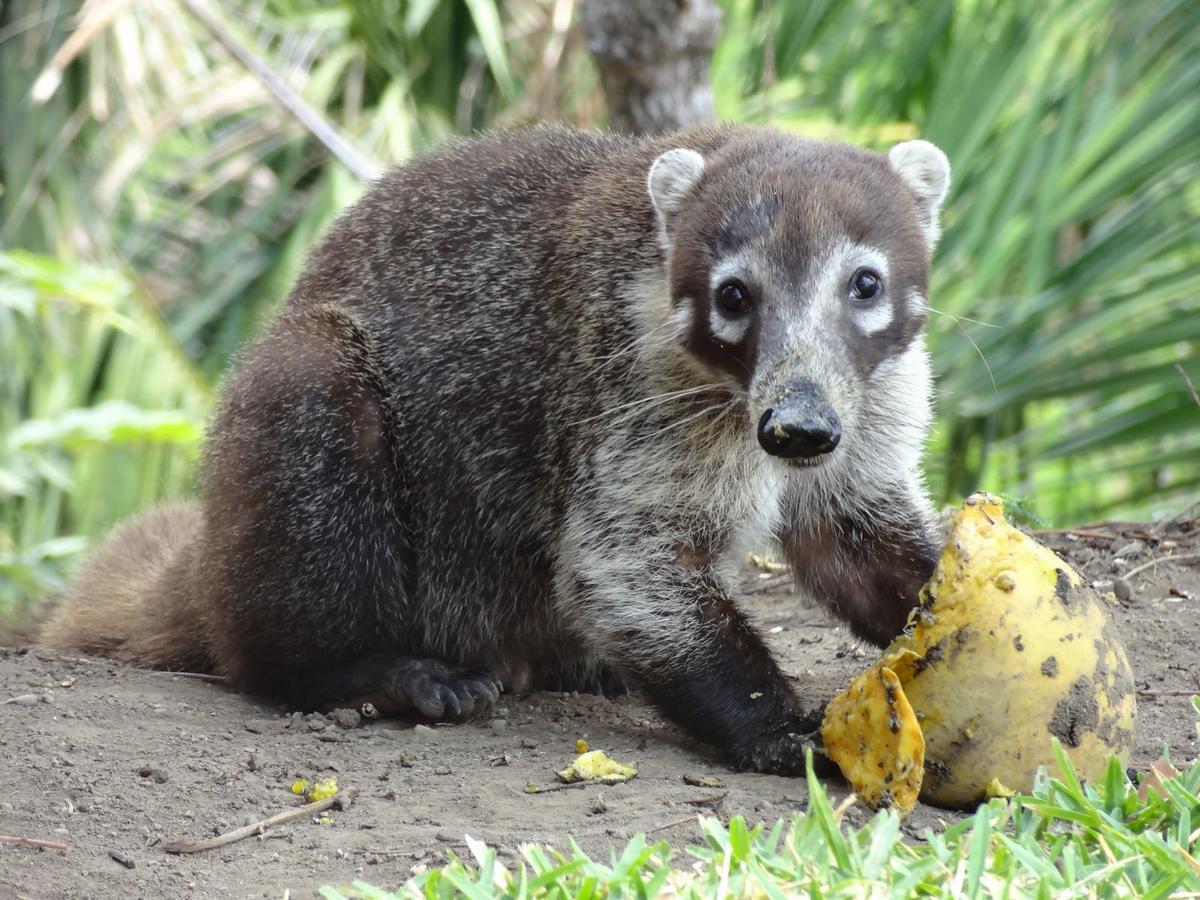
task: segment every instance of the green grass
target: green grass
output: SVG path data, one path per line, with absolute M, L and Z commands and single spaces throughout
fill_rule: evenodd
M 1099 897 L 1178 898 L 1200 896 L 1200 763 L 1195 763 L 1142 798 L 1115 757 L 1101 782 L 1083 785 L 1058 743 L 1054 744 L 1061 778 L 1039 777 L 1031 794 L 983 804 L 973 815 L 939 832 L 927 828 L 922 841 L 905 841 L 895 812 L 881 812 L 860 828 L 848 827 L 809 767 L 807 810 L 769 828 L 734 817 L 725 825 L 713 818 L 699 818 L 705 842 L 682 853 L 638 835 L 605 863 L 592 858 L 570 841 L 564 854 L 535 844 L 521 847 L 519 862 L 505 863 L 483 842 L 469 840 L 470 858 L 417 873 L 395 894 L 358 882 L 351 888 L 324 888 L 327 898 L 574 898 L 678 896 L 691 897 L 889 897 L 1002 898 Z M 1192 700 L 1200 714 L 1200 697 Z

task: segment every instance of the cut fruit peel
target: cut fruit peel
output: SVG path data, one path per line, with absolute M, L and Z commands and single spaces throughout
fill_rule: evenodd
M 902 682 L 911 677 L 920 658 L 911 651 L 903 649 L 886 656 L 855 678 L 850 687 L 827 705 L 821 730 L 826 754 L 838 765 L 860 799 L 873 809 L 894 807 L 904 816 L 915 807 L 922 782 L 925 742 L 918 720 L 902 689 Z

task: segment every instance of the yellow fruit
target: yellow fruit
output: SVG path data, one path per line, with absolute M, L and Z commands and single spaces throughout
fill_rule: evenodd
M 955 518 L 945 550 L 912 618 L 912 632 L 893 643 L 877 667 L 910 650 L 919 660 L 894 672 L 925 736 L 925 769 L 920 799 L 948 807 L 966 807 L 989 797 L 1030 790 L 1039 765 L 1055 769 L 1051 738 L 1057 737 L 1082 779 L 1099 779 L 1113 753 L 1125 763 L 1134 743 L 1135 699 L 1131 669 L 1101 600 L 1061 558 L 1006 523 L 1001 502 L 988 494 L 970 496 Z M 884 758 L 880 772 L 897 768 L 895 735 L 877 730 L 875 740 L 862 739 Z M 871 781 L 858 782 L 846 775 L 864 802 L 881 789 Z M 866 718 L 879 721 L 880 700 L 864 696 L 863 701 L 874 705 Z M 854 777 L 866 774 L 859 765 Z
M 566 783 L 572 783 L 580 781 L 597 781 L 607 784 L 613 784 L 630 780 L 637 775 L 636 769 L 632 766 L 614 761 L 602 751 L 597 750 L 583 753 L 567 768 L 557 773 L 560 780 Z
M 872 809 L 894 808 L 905 816 L 915 807 L 922 781 L 925 744 L 920 725 L 901 687 L 902 682 L 911 677 L 920 658 L 909 650 L 887 655 L 855 679 L 847 690 L 836 697 L 826 707 L 821 732 L 826 755 L 837 764 L 859 798 Z

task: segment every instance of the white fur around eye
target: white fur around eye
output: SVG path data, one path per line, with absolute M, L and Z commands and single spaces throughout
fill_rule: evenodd
M 736 278 L 747 269 L 748 261 L 741 253 L 721 260 L 711 269 L 709 283 L 710 295 L 713 299 L 710 307 L 709 320 L 710 331 L 717 340 L 727 344 L 736 344 L 744 338 L 749 326 L 750 315 L 731 317 L 722 313 L 715 301 L 716 292 L 723 283 L 732 278 Z
M 715 338 L 724 344 L 737 344 L 745 337 L 750 321 L 750 315 L 734 317 L 725 316 L 714 304 L 710 307 L 709 322 L 710 331 Z
M 874 334 L 884 330 L 891 324 L 894 318 L 892 305 L 886 298 L 872 306 L 854 310 L 853 319 L 860 330 L 867 334 Z
M 843 257 L 843 270 L 848 273 L 845 288 L 845 292 L 853 320 L 860 330 L 867 334 L 875 334 L 887 328 L 894 319 L 893 303 L 888 295 L 888 261 L 886 255 L 875 247 L 855 244 L 849 247 Z M 869 301 L 857 301 L 850 295 L 851 281 L 858 270 L 863 268 L 874 270 L 881 278 L 882 292 L 877 299 Z
M 889 275 L 888 257 L 876 247 L 858 244 L 851 244 L 844 253 L 842 265 L 848 271 L 847 284 L 857 270 L 863 268 L 869 268 L 878 273 L 886 286 Z

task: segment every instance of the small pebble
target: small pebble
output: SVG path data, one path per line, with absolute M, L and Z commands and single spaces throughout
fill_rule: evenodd
M 346 708 L 334 709 L 330 716 L 337 726 L 344 729 L 352 729 L 361 726 L 363 720 L 362 716 L 357 710 Z
M 1128 581 L 1123 578 L 1116 578 L 1113 583 L 1113 591 L 1118 600 L 1122 602 L 1128 602 L 1132 596 L 1132 588 Z
M 1118 549 L 1115 554 L 1116 557 L 1135 557 L 1142 553 L 1144 549 L 1144 544 L 1139 541 L 1134 541 Z
M 504 733 L 507 729 L 509 724 L 507 720 L 502 718 L 495 719 L 492 719 L 489 724 L 492 731 L 497 734 Z
M 456 843 L 459 839 L 451 833 L 443 831 L 438 831 L 435 836 L 438 841 L 445 843 Z M 420 856 L 415 858 L 421 858 Z
M 424 724 L 418 724 L 413 727 L 413 732 L 417 737 L 428 738 L 433 738 L 436 734 L 435 730 L 429 726 Z
M 124 854 L 116 850 L 109 850 L 108 855 L 115 861 L 127 869 L 131 870 L 136 867 L 136 862 Z
M 450 767 L 445 765 L 440 765 L 434 768 L 434 774 L 443 776 L 452 774 L 452 771 Z
M 167 782 L 169 778 L 168 774 L 159 768 L 145 765 L 138 770 L 138 775 L 143 778 L 151 779 L 154 783 L 161 784 Z
M 12 697 L 4 702 L 7 704 L 26 706 L 30 706 L 35 705 L 41 701 L 37 694 L 23 694 Z

